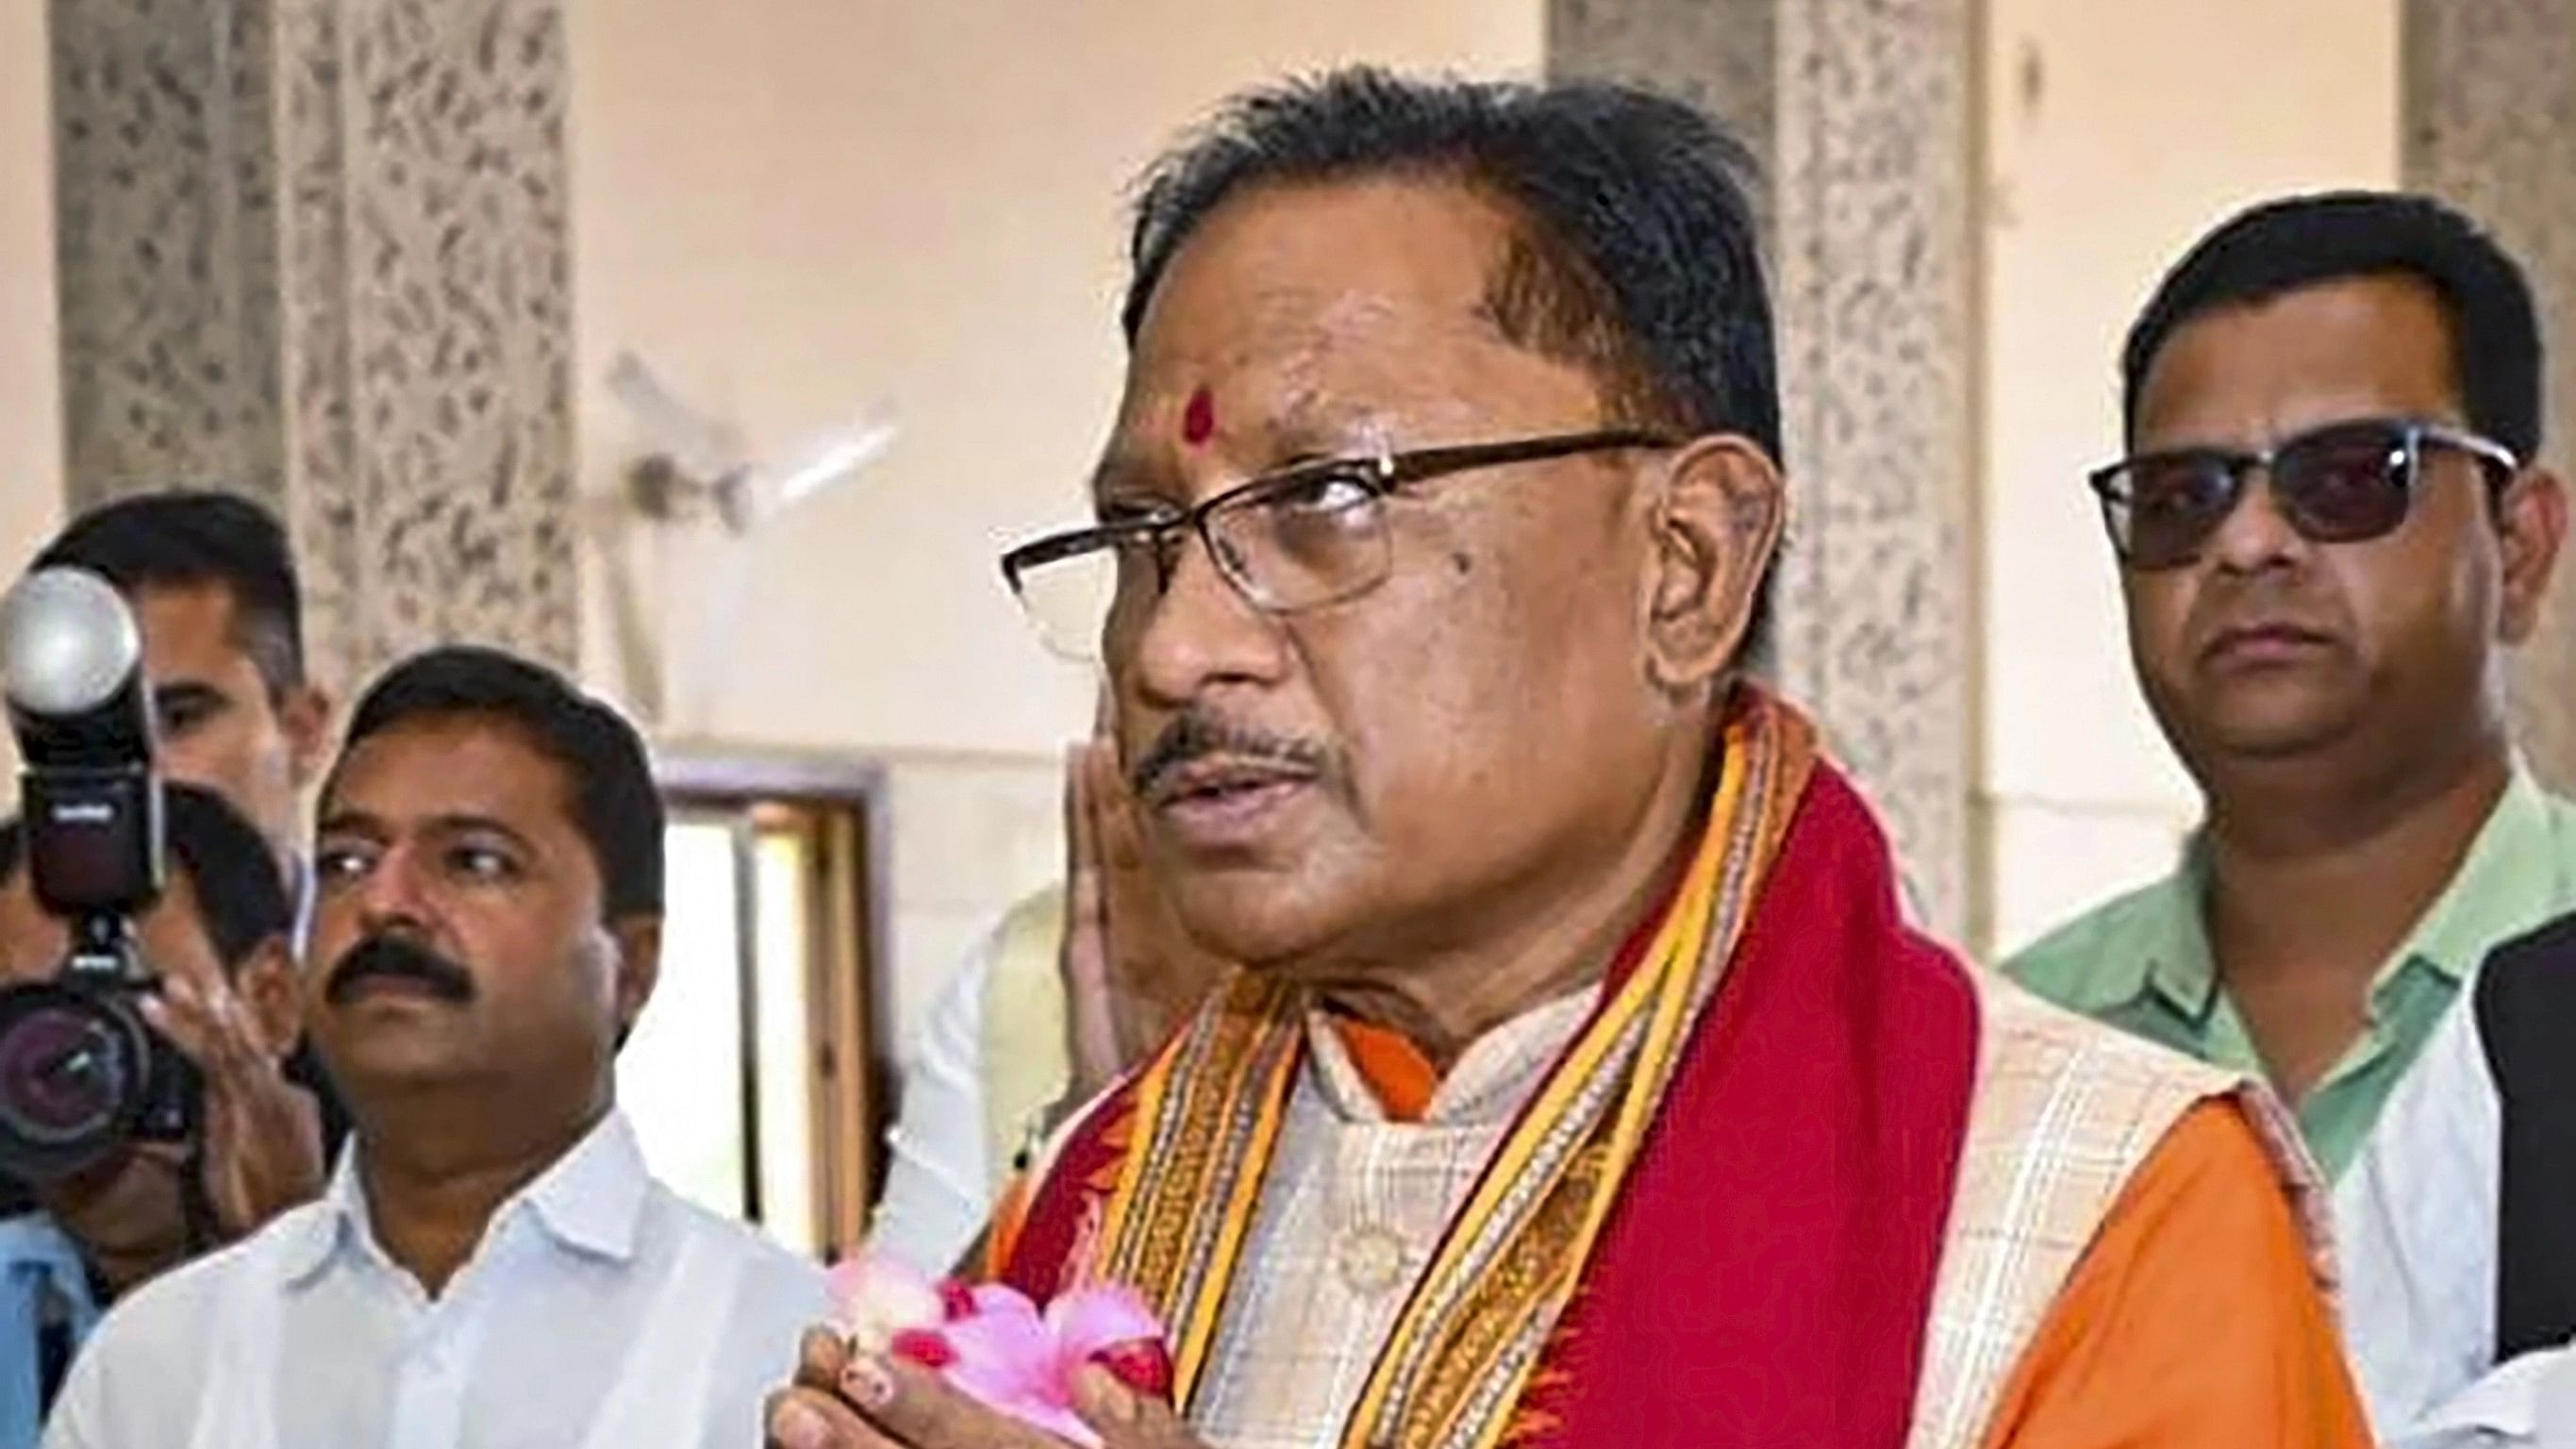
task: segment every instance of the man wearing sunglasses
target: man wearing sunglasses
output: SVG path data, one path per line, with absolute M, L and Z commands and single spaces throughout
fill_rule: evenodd
M 1146 863 L 1189 936 L 1235 970 L 1162 1049 L 1077 1113 L 990 1235 L 993 1269 L 1033 1300 L 1104 1280 L 1131 1288 L 1167 1330 L 1168 1374 L 1059 1364 L 1034 1385 L 956 1356 L 989 1340 L 976 1324 L 883 1342 L 815 1333 L 768 1423 L 783 1449 L 1038 1449 L 1061 1441 L 958 1392 L 960 1382 L 1085 1424 L 1111 1449 L 1320 1449 L 1345 1444 L 1994 1446 L 2341 1446 L 2362 1442 L 2357 1410 L 2287 1191 L 2306 1165 L 2266 1147 L 2244 1081 L 2059 1011 L 1967 966 L 1904 922 L 1887 841 L 1800 714 L 1747 677 L 1786 502 L 1769 309 L 1739 148 L 1687 107 L 1616 86 L 1423 83 L 1356 69 L 1240 97 L 1149 178 L 1133 239 L 1125 394 L 1088 490 L 1091 521 L 1011 551 L 1002 569 L 1051 643 L 1102 665 Z
M 2352 1162 L 2383 1102 L 2488 948 L 2576 905 L 2576 810 L 2541 790 L 2517 763 L 2505 722 L 2505 649 L 2531 634 L 2566 525 L 2561 483 L 2533 462 L 2541 442 L 2541 346 L 2532 299 L 2517 265 L 2463 216 L 2423 197 L 2338 192 L 2259 205 L 2218 227 L 2167 275 L 2130 334 L 2122 360 L 2128 456 L 2091 475 L 2122 583 L 2133 660 L 2151 711 L 2205 797 L 2205 816 L 2173 874 L 2062 927 L 2006 965 L 2010 975 L 2059 1002 L 2221 1066 L 2263 1073 L 2296 1110 L 2308 1145 L 2332 1176 Z

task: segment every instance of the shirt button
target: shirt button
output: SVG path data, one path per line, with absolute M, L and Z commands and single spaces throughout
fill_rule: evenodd
M 1380 1224 L 1356 1224 L 1343 1230 L 1336 1248 L 1336 1266 L 1346 1287 L 1357 1296 L 1373 1299 L 1394 1289 L 1401 1280 L 1405 1265 L 1404 1243 L 1393 1231 Z

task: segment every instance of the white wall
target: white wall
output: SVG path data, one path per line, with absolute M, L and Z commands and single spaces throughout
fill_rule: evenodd
M 2114 571 L 2082 474 L 2119 451 L 2116 360 L 2120 337 L 2163 269 L 2200 233 L 2240 205 L 2276 193 L 2334 185 L 2392 186 L 2398 173 L 2398 18 L 2395 0 L 1988 0 L 1985 141 L 1988 172 L 1983 529 L 1983 777 L 1990 867 L 1986 941 L 2008 951 L 2097 897 L 2165 870 L 2198 802 L 2144 709 L 2129 664 Z
M 8 573 L 53 531 L 60 513 L 61 434 L 56 339 L 49 120 L 49 87 L 44 5 L 0 3 L 0 574 Z
M 673 733 L 891 755 L 895 763 L 896 961 L 905 1000 L 916 1005 L 998 907 L 1054 867 L 1055 750 L 1088 724 L 1091 680 L 1036 649 L 1000 582 L 995 560 L 1005 543 L 1080 516 L 1080 485 L 1113 408 L 1122 355 L 1114 324 L 1124 187 L 1178 126 L 1247 81 L 1353 58 L 1475 71 L 1535 71 L 1542 50 L 1542 0 L 1307 0 L 1290 6 L 1254 0 L 978 0 L 962 4 L 862 4 L 844 0 L 578 0 L 571 8 L 571 145 L 581 446 L 587 486 L 606 488 L 634 442 L 598 378 L 615 349 L 632 346 L 772 448 L 877 396 L 895 400 L 904 430 L 895 450 L 856 487 L 817 500 L 758 548 L 714 708 L 670 723 Z M 585 672 L 613 687 L 619 666 L 593 568 Z M 667 596 L 695 608 L 685 584 Z
M 21 564 L 57 528 L 61 511 L 61 437 L 54 272 L 48 58 L 43 4 L 0 4 L 0 580 L 14 575 Z M 0 808 L 15 808 L 17 756 L 7 730 L 0 730 Z

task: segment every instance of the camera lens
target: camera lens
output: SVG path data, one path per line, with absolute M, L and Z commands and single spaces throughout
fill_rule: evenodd
M 101 997 L 49 984 L 22 986 L 0 993 L 0 1168 L 40 1182 L 79 1170 L 125 1138 L 140 1101 L 148 1066 L 148 1043 L 137 1020 Z
M 120 1044 L 110 1024 L 87 1013 L 50 1008 L 23 1018 L 0 1043 L 0 1106 L 17 1130 L 37 1141 L 61 1142 L 94 1132 L 114 1117 L 121 1078 Z

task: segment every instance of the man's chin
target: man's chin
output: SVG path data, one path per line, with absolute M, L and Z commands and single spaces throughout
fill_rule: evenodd
M 1203 874 L 1178 884 L 1172 894 L 1173 905 L 1193 940 L 1220 958 L 1264 973 L 1289 967 L 1344 933 L 1346 912 L 1326 893 L 1302 888 L 1298 881 L 1267 873 L 1246 872 Z
M 398 1088 L 422 1086 L 470 1075 L 461 1045 L 446 1033 L 427 1029 L 427 1023 L 378 1022 L 336 1032 L 319 1044 L 325 1067 L 334 1082 L 352 1095 L 362 1095 L 371 1088 Z
M 2245 709 L 2223 712 L 2206 722 L 2198 733 L 2202 752 L 2210 758 L 2245 764 L 2293 764 L 2315 760 L 2350 736 L 2354 722 L 2348 711 L 2312 706 L 2299 708 Z
M 2364 692 L 2315 677 L 2294 677 L 2286 672 L 2275 676 L 2210 682 L 2194 692 L 2148 690 L 2149 702 L 2167 738 L 2195 774 L 2210 766 L 2300 761 L 2329 748 L 2349 736 L 2368 708 Z

